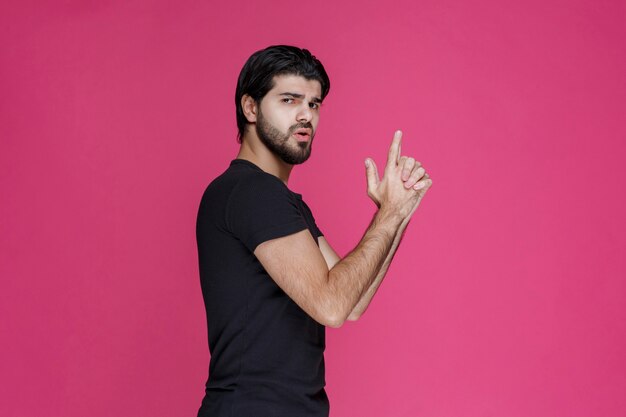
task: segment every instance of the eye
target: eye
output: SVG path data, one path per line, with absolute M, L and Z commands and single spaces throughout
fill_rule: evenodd
M 282 102 L 289 104 L 292 103 L 294 99 L 292 98 L 284 98 L 283 97 Z
M 318 103 L 309 103 L 310 107 L 314 109 L 318 109 L 320 108 L 320 104 Z

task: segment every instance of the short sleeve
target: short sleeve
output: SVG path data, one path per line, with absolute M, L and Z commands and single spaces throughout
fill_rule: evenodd
M 307 222 L 308 222 L 313 236 L 316 240 L 323 235 L 322 231 L 319 228 L 316 223 L 313 215 L 312 212 L 309 207 L 304 201 L 305 200 L 301 200 L 302 202 L 302 206 L 304 211 L 303 215 L 307 218 Z
M 289 235 L 307 229 L 307 225 L 298 208 L 297 201 L 286 186 L 277 179 L 264 174 L 255 174 L 243 179 L 233 188 L 226 207 L 225 217 L 226 225 L 230 230 L 252 253 L 259 244 L 265 241 Z

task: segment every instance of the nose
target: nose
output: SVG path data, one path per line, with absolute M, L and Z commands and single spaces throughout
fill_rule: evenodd
M 297 121 L 300 122 L 310 122 L 312 118 L 312 111 L 309 106 L 308 103 L 304 103 L 304 105 L 299 111 L 297 115 Z

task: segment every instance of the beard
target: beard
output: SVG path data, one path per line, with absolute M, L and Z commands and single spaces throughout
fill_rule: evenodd
M 310 122 L 299 123 L 290 127 L 287 133 L 283 133 L 267 121 L 259 110 L 256 125 L 256 133 L 262 143 L 272 152 L 286 163 L 291 165 L 302 164 L 310 157 L 314 135 L 313 128 Z M 311 129 L 312 133 L 309 141 L 304 142 L 296 141 L 295 145 L 292 145 L 289 140 L 294 132 L 302 128 L 306 128 Z

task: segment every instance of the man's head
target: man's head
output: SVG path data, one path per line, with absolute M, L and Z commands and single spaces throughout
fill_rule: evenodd
M 254 123 L 257 135 L 267 147 L 288 163 L 300 163 L 308 158 L 319 115 L 319 105 L 329 92 L 330 82 L 322 64 L 308 50 L 290 46 L 281 45 L 269 47 L 256 52 L 248 59 L 239 76 L 235 99 L 237 112 L 238 142 L 241 143 L 246 130 L 251 128 L 250 124 Z M 290 143 L 297 143 L 297 146 L 288 146 L 288 139 L 298 131 L 309 133 L 309 137 L 294 135 L 301 140 L 292 139 Z

